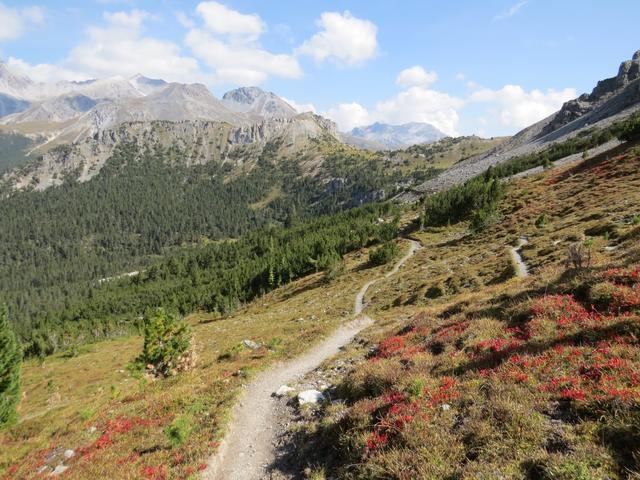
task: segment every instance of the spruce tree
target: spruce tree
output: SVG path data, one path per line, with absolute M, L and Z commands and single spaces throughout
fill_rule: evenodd
M 20 370 L 22 358 L 21 348 L 9 323 L 6 306 L 0 305 L 0 428 L 12 422 L 15 418 L 15 409 L 19 401 L 20 381 Z

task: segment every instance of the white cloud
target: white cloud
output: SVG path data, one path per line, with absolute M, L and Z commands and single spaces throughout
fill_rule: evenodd
M 189 17 L 185 12 L 181 11 L 176 11 L 175 14 L 176 18 L 180 24 L 182 26 L 185 28 L 190 29 L 195 27 L 195 23 L 192 18 Z
M 170 81 L 197 81 L 203 78 L 196 59 L 183 55 L 179 46 L 172 42 L 142 35 L 143 22 L 152 17 L 146 12 L 138 10 L 127 12 L 105 13 L 106 26 L 100 27 L 92 26 L 87 29 L 87 39 L 72 49 L 68 56 L 62 63 L 62 67 L 83 72 L 90 76 L 105 77 L 116 75 L 130 76 L 139 73 L 154 77 L 160 77 Z
M 514 4 L 494 17 L 493 20 L 496 21 L 502 20 L 510 17 L 514 15 L 523 7 L 528 3 L 528 0 L 523 0 Z
M 372 22 L 354 17 L 348 10 L 343 13 L 335 12 L 323 12 L 316 24 L 322 29 L 306 41 L 297 49 L 297 53 L 311 56 L 317 61 L 333 60 L 342 65 L 351 66 L 360 64 L 376 55 L 378 50 L 377 37 L 377 26 Z
M 185 45 L 189 47 L 195 56 L 213 70 L 212 81 L 239 85 L 255 85 L 263 83 L 269 76 L 295 79 L 302 77 L 302 70 L 297 60 L 293 55 L 272 53 L 262 48 L 258 41 L 265 28 L 264 22 L 255 14 L 246 14 L 238 12 L 216 2 L 201 2 L 196 9 L 204 24 L 203 28 L 195 27 L 190 29 L 185 38 Z
M 418 86 L 414 86 L 398 94 L 392 98 L 378 103 L 376 107 L 376 114 L 387 123 L 398 124 L 410 122 L 423 122 L 428 123 L 448 134 L 453 135 L 457 134 L 457 126 L 459 119 L 457 110 L 465 104 L 463 100 L 445 93 Z
M 263 32 L 265 28 L 264 24 L 260 17 L 256 14 L 244 14 L 231 9 L 224 5 L 214 1 L 206 1 L 198 4 L 196 8 L 197 13 L 201 15 L 207 28 L 215 34 L 248 36 L 252 39 L 258 38 Z
M 38 6 L 30 6 L 19 9 L 10 8 L 0 2 L 0 41 L 10 40 L 18 38 L 23 35 L 29 26 L 34 25 L 41 25 L 44 21 L 44 12 L 42 8 Z
M 86 74 L 68 69 L 52 64 L 41 64 L 31 65 L 18 58 L 13 57 L 9 57 L 7 61 L 8 66 L 13 70 L 23 74 L 38 82 L 66 81 L 81 80 L 89 78 Z
M 138 73 L 171 81 L 199 82 L 211 85 L 225 83 L 240 85 L 253 85 L 263 83 L 270 75 L 286 78 L 301 78 L 302 70 L 293 54 L 274 54 L 261 47 L 256 36 L 265 28 L 261 19 L 255 15 L 245 15 L 215 2 L 201 2 L 196 9 L 196 17 L 191 17 L 183 12 L 175 12 L 175 18 L 188 30 L 182 45 L 144 34 L 145 23 L 156 18 L 148 12 L 137 10 L 103 13 L 104 24 L 87 26 L 85 39 L 75 46 L 62 61 L 56 64 L 31 65 L 13 57 L 12 62 L 15 67 L 36 79 L 46 81 L 110 77 L 115 75 L 130 76 Z M 187 47 L 192 51 L 186 54 L 181 47 Z M 224 15 L 224 24 L 219 23 L 221 18 L 217 14 Z
M 322 113 L 322 115 L 334 121 L 338 126 L 341 131 L 349 131 L 355 127 L 369 124 L 373 122 L 372 116 L 369 113 L 366 108 L 355 102 L 350 103 L 342 103 L 329 109 L 325 112 Z
M 342 131 L 348 131 L 355 127 L 369 124 L 377 121 L 392 124 L 401 124 L 411 122 L 420 122 L 429 123 L 444 132 L 451 135 L 457 134 L 457 128 L 459 120 L 458 110 L 465 104 L 464 100 L 445 93 L 414 84 L 390 98 L 376 103 L 375 107 L 371 111 L 358 103 L 342 103 L 328 109 L 324 114 L 336 122 Z M 425 79 L 423 75 L 421 79 L 425 84 Z M 411 84 L 407 78 L 405 84 Z
M 506 85 L 498 90 L 483 88 L 472 93 L 469 98 L 470 102 L 489 103 L 489 112 L 497 115 L 501 124 L 508 127 L 523 128 L 532 124 L 546 117 L 559 109 L 563 103 L 576 97 L 576 91 L 573 87 L 560 90 L 549 89 L 545 92 L 535 89 L 528 92 L 518 85 Z
M 311 112 L 316 113 L 316 109 L 314 105 L 310 103 L 302 104 L 304 103 L 299 103 L 295 101 L 281 96 L 281 98 L 292 107 L 299 113 Z
M 152 17 L 149 13 L 138 10 L 127 12 L 115 12 L 102 14 L 105 21 L 105 26 L 89 26 L 86 30 L 86 38 L 72 49 L 64 59 L 57 64 L 43 64 L 31 65 L 18 58 L 13 58 L 9 60 L 11 66 L 37 80 L 48 82 L 62 80 L 79 80 L 91 78 L 104 78 L 118 75 L 129 76 L 140 73 L 153 77 L 160 77 L 170 81 L 206 81 L 208 77 L 200 71 L 197 59 L 182 55 L 180 46 L 171 42 L 142 35 L 143 23 Z
M 297 61 L 293 56 L 286 54 L 273 54 L 263 49 L 258 45 L 254 43 L 227 41 L 220 40 L 207 32 L 199 29 L 193 29 L 187 35 L 185 42 L 197 57 L 201 59 L 210 67 L 215 70 L 215 77 L 217 81 L 227 83 L 234 83 L 242 85 L 253 85 L 263 83 L 269 75 L 273 75 L 286 78 L 298 78 L 302 77 L 302 71 Z
M 396 80 L 396 84 L 406 87 L 417 86 L 421 86 L 425 87 L 436 81 L 438 77 L 436 72 L 432 71 L 427 71 L 421 66 L 417 65 L 401 71 Z

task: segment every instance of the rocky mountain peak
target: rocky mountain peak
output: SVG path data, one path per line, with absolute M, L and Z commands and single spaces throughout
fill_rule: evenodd
M 256 119 L 292 118 L 297 115 L 297 111 L 282 99 L 273 93 L 265 91 L 258 87 L 243 87 L 235 89 L 225 93 L 222 98 L 222 102 L 228 108 L 236 112 L 248 115 Z
M 270 92 L 266 92 L 260 88 L 253 86 L 248 87 L 242 87 L 226 92 L 221 99 L 226 100 L 232 100 L 238 103 L 249 104 L 253 104 L 259 98 L 264 96 L 275 95 Z

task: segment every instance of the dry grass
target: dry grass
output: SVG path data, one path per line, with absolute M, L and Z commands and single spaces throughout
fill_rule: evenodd
M 74 358 L 49 357 L 41 364 L 34 360 L 28 361 L 23 368 L 23 399 L 19 407 L 20 423 L 1 436 L 0 463 L 6 478 L 35 478 L 40 467 L 60 464 L 62 451 L 47 462 L 47 457 L 58 449 L 75 449 L 79 454 L 67 463 L 70 467 L 64 478 L 84 479 L 109 477 L 117 465 L 119 478 L 185 478 L 196 473 L 199 467 L 214 450 L 224 431 L 227 413 L 240 387 L 253 372 L 281 359 L 296 355 L 351 316 L 354 296 L 362 284 L 385 268 L 366 269 L 367 251 L 348 256 L 346 273 L 327 285 L 321 273 L 313 275 L 274 291 L 227 318 L 214 318 L 206 314 L 193 314 L 186 319 L 192 326 L 198 361 L 195 370 L 164 380 L 154 380 L 129 372 L 128 365 L 142 350 L 142 338 L 134 337 L 91 345 Z M 177 447 L 170 446 L 165 430 L 177 418 L 183 419 L 192 430 L 187 441 Z M 240 346 L 243 339 L 251 339 L 265 346 L 255 351 Z
M 313 445 L 313 450 L 298 453 L 312 465 L 324 465 L 328 476 L 342 478 L 429 479 L 555 479 L 638 478 L 640 474 L 640 273 L 640 228 L 632 221 L 640 209 L 640 174 L 638 157 L 633 153 L 609 159 L 603 157 L 518 181 L 510 189 L 501 211 L 502 222 L 475 236 L 467 235 L 464 225 L 417 233 L 425 245 L 392 280 L 378 283 L 372 293 L 370 308 L 378 322 L 368 333 L 368 342 L 342 355 L 359 360 L 337 389 L 349 407 L 339 418 L 328 414 L 298 443 Z M 591 236 L 592 268 L 579 272 L 568 270 L 565 264 L 567 246 Z M 521 252 L 533 275 L 527 278 L 513 278 L 506 247 L 525 234 L 531 242 Z

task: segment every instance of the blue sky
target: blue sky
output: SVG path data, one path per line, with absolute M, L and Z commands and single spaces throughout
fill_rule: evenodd
M 141 74 L 174 81 L 206 83 L 217 96 L 238 85 L 257 84 L 286 98 L 302 110 L 312 109 L 337 121 L 342 129 L 376 121 L 395 123 L 426 120 L 450 134 L 480 134 L 485 136 L 511 134 L 555 111 L 565 101 L 592 88 L 599 79 L 615 75 L 619 64 L 640 47 L 640 2 L 633 0 L 578 0 L 391 1 L 387 0 L 317 1 L 222 0 L 218 1 L 130 0 L 44 0 L 22 1 L 0 0 L 0 55 L 12 67 L 43 81 Z

